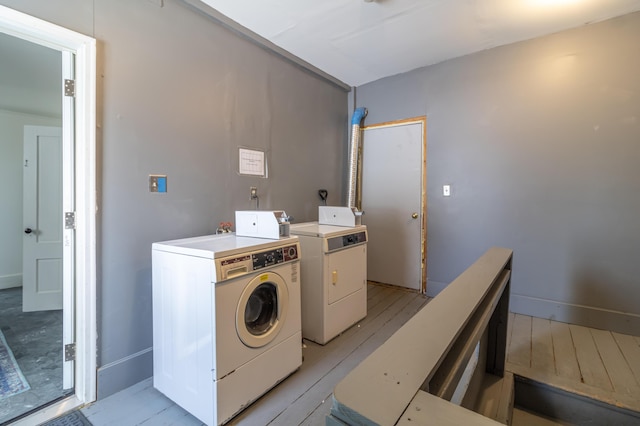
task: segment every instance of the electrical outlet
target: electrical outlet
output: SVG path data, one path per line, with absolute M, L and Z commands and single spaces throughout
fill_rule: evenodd
M 450 185 L 443 185 L 443 196 L 447 197 L 451 195 L 450 189 Z
M 157 193 L 167 193 L 167 175 L 149 175 L 149 191 Z
M 252 200 L 258 198 L 257 191 L 257 187 L 250 187 L 250 199 Z

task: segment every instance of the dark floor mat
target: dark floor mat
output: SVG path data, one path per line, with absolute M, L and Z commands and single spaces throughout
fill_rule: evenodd
M 92 426 L 91 422 L 79 411 L 74 411 L 64 416 L 54 419 L 43 424 L 42 426 Z

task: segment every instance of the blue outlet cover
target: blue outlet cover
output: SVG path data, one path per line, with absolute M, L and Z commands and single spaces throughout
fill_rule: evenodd
M 159 177 L 157 178 L 158 192 L 161 193 L 166 193 L 167 191 L 167 178 L 165 177 Z

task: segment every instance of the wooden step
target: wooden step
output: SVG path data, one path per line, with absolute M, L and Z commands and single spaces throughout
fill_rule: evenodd
M 474 409 L 478 413 L 504 424 L 508 425 L 512 424 L 512 420 L 514 401 L 514 375 L 510 372 L 505 372 L 504 377 L 500 377 L 490 374 L 485 374 L 476 401 Z

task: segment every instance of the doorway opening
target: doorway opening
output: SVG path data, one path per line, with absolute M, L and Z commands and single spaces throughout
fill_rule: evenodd
M 61 261 L 41 262 L 42 271 L 54 276 L 61 275 L 62 293 L 62 336 L 57 355 L 63 364 L 62 389 L 72 389 L 55 402 L 20 419 L 15 424 L 40 424 L 61 413 L 95 400 L 96 396 L 96 267 L 95 249 L 96 245 L 96 194 L 95 125 L 96 44 L 94 39 L 0 5 L 0 35 L 51 49 L 61 57 L 61 71 L 60 92 L 66 87 L 75 86 L 61 95 L 60 146 L 48 152 L 60 157 L 60 162 L 51 162 L 54 168 L 58 164 L 60 179 L 60 194 L 49 198 L 50 206 L 60 205 L 58 224 L 53 224 L 51 232 L 58 232 Z M 29 238 L 38 236 L 38 229 L 27 226 L 19 230 L 20 238 Z M 21 155 L 20 167 L 25 168 L 24 160 L 34 160 Z M 36 304 L 36 311 L 45 312 L 50 309 Z M 52 123 L 28 123 L 39 125 L 49 125 Z

